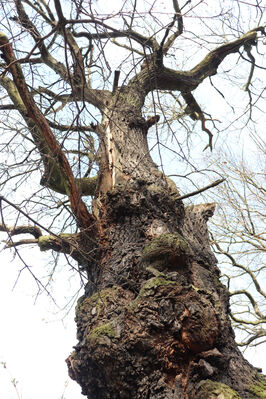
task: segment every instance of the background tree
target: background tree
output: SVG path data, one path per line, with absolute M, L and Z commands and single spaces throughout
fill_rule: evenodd
M 253 157 L 251 162 L 245 161 L 239 157 L 233 158 L 232 154 L 221 153 L 219 158 L 215 162 L 217 172 L 226 177 L 227 182 L 222 188 L 218 187 L 215 196 L 220 205 L 216 213 L 216 217 L 212 219 L 210 227 L 212 240 L 212 247 L 219 260 L 225 283 L 230 292 L 231 300 L 231 314 L 233 325 L 238 332 L 239 345 L 244 346 L 251 345 L 255 346 L 264 343 L 266 334 L 265 327 L 266 320 L 265 315 L 265 293 L 263 289 L 264 284 L 265 260 L 265 190 L 263 186 L 265 174 L 264 159 L 265 153 L 263 140 L 258 139 L 256 148 L 256 162 Z
M 220 282 L 216 260 L 210 249 L 206 222 L 214 211 L 214 203 L 185 207 L 174 182 L 167 177 L 164 165 L 160 131 L 165 132 L 164 140 L 172 139 L 170 150 L 186 164 L 178 172 L 186 178 L 188 171 L 197 171 L 190 143 L 192 139 L 187 118 L 201 126 L 205 149 L 213 149 L 213 134 L 208 124 L 215 130 L 217 121 L 204 111 L 193 92 L 222 67 L 227 77 L 232 80 L 231 69 L 243 74 L 249 109 L 256 107 L 263 94 L 252 48 L 257 46 L 264 34 L 264 28 L 260 25 L 263 9 L 258 2 L 248 7 L 240 1 L 233 5 L 229 2 L 206 7 L 206 3 L 176 2 L 138 5 L 137 2 L 118 2 L 114 11 L 110 11 L 101 2 L 81 1 L 64 2 L 27 1 L 2 2 L 3 28 L 0 39 L 3 62 L 0 83 L 3 88 L 2 108 L 5 131 L 2 148 L 11 154 L 8 166 L 4 163 L 1 186 L 8 195 L 1 197 L 2 230 L 9 233 L 10 238 L 23 233 L 31 234 L 34 238 L 11 243 L 16 248 L 22 244 L 38 244 L 41 250 L 51 250 L 65 254 L 77 261 L 77 271 L 86 282 L 85 293 L 78 301 L 76 316 L 79 343 L 67 360 L 70 376 L 81 384 L 83 393 L 90 398 L 202 398 L 221 394 L 225 397 L 257 398 L 263 396 L 263 383 L 256 370 L 245 361 L 237 348 L 229 319 L 228 291 Z M 155 129 L 158 168 L 151 156 L 153 147 L 148 148 L 147 131 L 161 119 L 163 123 Z M 179 107 L 176 117 L 185 128 L 178 137 L 173 120 L 167 121 L 167 109 L 174 104 Z M 11 228 L 5 215 L 6 207 L 16 210 L 22 218 Z M 39 288 L 47 290 L 46 284 L 34 276 Z M 183 28 L 191 20 L 199 21 L 190 28 Z M 166 97 L 167 104 L 163 108 L 161 99 Z M 177 187 L 181 186 L 181 179 L 176 179 Z M 30 223 L 21 224 L 25 216 Z M 247 121 L 252 122 L 251 110 Z M 237 75 L 237 82 L 243 83 Z

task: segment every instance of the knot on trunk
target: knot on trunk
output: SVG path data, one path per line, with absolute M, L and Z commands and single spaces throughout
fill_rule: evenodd
M 176 233 L 174 234 L 163 234 L 159 236 L 154 238 L 150 243 L 146 245 L 143 251 L 143 255 L 142 259 L 147 263 L 154 264 L 152 265 L 161 269 L 170 267 L 175 269 L 179 267 L 185 266 L 188 260 L 189 250 L 188 244 L 180 234 Z

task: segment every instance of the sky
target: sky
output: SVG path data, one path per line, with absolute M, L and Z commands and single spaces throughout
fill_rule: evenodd
M 1 300 L 0 313 L 1 326 L 0 333 L 0 399 L 74 399 L 82 398 L 80 387 L 68 377 L 65 360 L 72 351 L 72 347 L 76 342 L 76 333 L 74 319 L 74 306 L 67 315 L 58 309 L 45 294 L 36 297 L 33 293 L 37 291 L 32 278 L 25 269 L 14 288 L 14 284 L 17 280 L 18 272 L 23 266 L 19 259 L 14 259 L 8 249 L 0 253 L 0 296 Z M 32 266 L 33 262 L 41 268 L 45 267 L 45 257 L 43 260 L 40 252 L 37 248 L 31 250 L 27 260 L 28 265 Z M 78 281 L 72 280 L 69 290 L 72 294 L 79 286 Z M 54 289 L 63 292 L 63 286 L 55 283 Z M 12 382 L 14 378 L 17 382 L 17 392 Z

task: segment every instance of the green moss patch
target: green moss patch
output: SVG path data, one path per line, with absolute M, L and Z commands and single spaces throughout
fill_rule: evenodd
M 186 260 L 189 254 L 189 248 L 187 243 L 183 237 L 180 234 L 176 233 L 174 234 L 163 234 L 159 236 L 154 238 L 151 242 L 144 247 L 143 252 L 142 259 L 146 262 L 152 263 L 160 261 L 167 262 L 171 264 L 179 261 L 183 264 Z
M 241 399 L 241 398 L 238 393 L 227 385 L 222 383 L 216 382 L 209 380 L 204 380 L 199 383 L 198 388 L 197 386 L 198 390 L 196 397 L 198 399 L 215 399 L 219 398 L 224 399 Z
M 121 329 L 118 324 L 116 320 L 107 323 L 101 324 L 91 330 L 89 334 L 87 336 L 87 340 L 90 344 L 92 340 L 93 341 L 97 341 L 100 344 L 106 345 L 110 345 L 111 343 L 111 339 L 117 339 L 121 337 Z
M 96 327 L 92 329 L 92 330 L 88 336 L 88 338 L 97 338 L 103 335 L 108 337 L 113 338 L 116 336 L 114 324 L 113 322 L 108 322 L 110 323 L 103 324 Z
M 115 303 L 117 303 L 117 300 L 120 295 L 119 294 L 121 290 L 123 289 L 117 286 L 113 286 L 113 287 L 102 290 L 98 292 L 97 292 L 90 297 L 87 298 L 83 296 L 79 299 L 77 304 L 76 313 L 79 312 L 86 312 L 91 309 L 91 308 L 96 306 L 98 311 L 101 307 L 107 306 L 105 305 L 110 302 Z
M 251 388 L 251 391 L 255 394 L 249 399 L 257 399 L 257 398 L 261 399 L 265 399 L 266 397 L 266 380 L 264 376 L 259 375 L 257 383 L 253 384 L 250 388 Z

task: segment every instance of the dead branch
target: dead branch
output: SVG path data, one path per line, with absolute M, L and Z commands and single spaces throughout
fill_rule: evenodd
M 187 104 L 187 106 L 184 112 L 190 116 L 192 120 L 200 120 L 201 122 L 202 130 L 206 132 L 208 134 L 209 138 L 209 142 L 207 146 L 203 149 L 205 150 L 209 147 L 212 152 L 213 147 L 212 144 L 213 135 L 210 131 L 206 126 L 205 123 L 206 123 L 206 119 L 204 114 L 197 102 L 195 98 L 192 94 L 191 92 L 185 93 L 186 92 L 181 92 L 182 97 L 184 98 Z
M 209 185 L 202 188 L 193 192 L 186 194 L 182 196 L 177 197 L 176 200 L 183 200 L 183 199 L 191 197 L 201 193 L 207 190 L 220 184 L 226 180 L 225 178 L 217 180 L 216 181 L 210 184 Z M 172 176 L 174 175 L 170 175 L 170 177 Z

